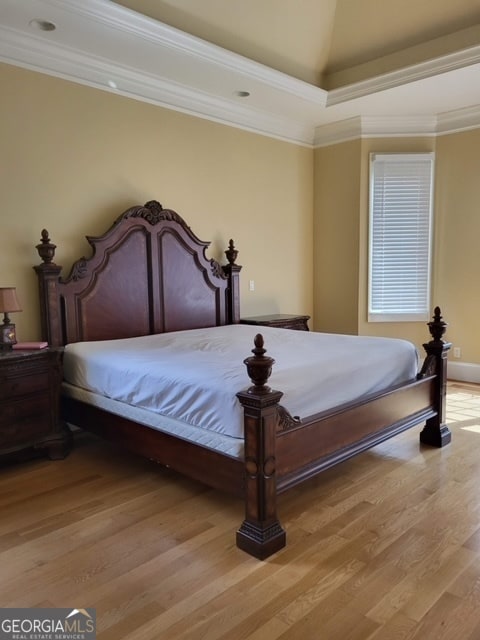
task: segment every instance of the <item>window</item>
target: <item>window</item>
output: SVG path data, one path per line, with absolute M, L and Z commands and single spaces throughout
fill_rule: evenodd
M 368 321 L 413 321 L 428 320 L 430 313 L 433 167 L 434 153 L 396 154 L 373 153 L 371 157 L 370 169 L 369 298 Z

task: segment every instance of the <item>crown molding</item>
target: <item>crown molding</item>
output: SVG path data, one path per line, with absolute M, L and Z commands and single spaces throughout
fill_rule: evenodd
M 84 0 L 79 5 L 78 0 L 42 0 L 45 4 L 68 10 L 73 14 L 80 15 L 121 33 L 128 33 L 147 42 L 176 51 L 180 54 L 203 60 L 212 65 L 241 74 L 250 79 L 254 78 L 268 86 L 323 107 L 326 105 L 328 92 L 320 88 L 215 45 L 108 0 Z
M 295 144 L 310 147 L 319 147 L 363 137 L 381 137 L 438 135 L 480 127 L 480 105 L 432 116 L 351 116 L 353 111 L 347 103 L 366 96 L 374 99 L 389 89 L 480 63 L 480 45 L 430 61 L 327 92 L 319 88 L 214 45 L 107 0 L 1 0 L 3 13 L 0 29 L 0 61 L 89 86 L 94 88 Z M 57 30 L 48 34 L 32 31 L 27 24 L 34 17 L 41 17 L 57 23 Z M 252 95 L 245 101 L 235 96 L 235 89 L 248 89 Z M 321 125 L 322 121 L 336 117 L 336 121 Z
M 435 135 L 437 121 L 435 116 L 361 116 L 361 137 L 401 137 L 430 136 Z
M 328 92 L 319 88 L 236 54 L 106 0 L 35 0 L 35 15 L 44 15 L 59 26 L 53 36 L 28 29 L 29 10 L 22 4 L 22 24 L 15 28 L 0 24 L 0 61 L 23 67 L 196 116 L 298 144 L 311 146 L 313 137 L 312 114 L 325 107 Z M 244 101 L 235 96 L 233 89 L 251 89 L 252 97 Z M 74 47 L 68 37 L 69 30 L 77 36 Z M 217 87 L 225 87 L 223 96 Z M 9 0 L 11 4 L 20 0 Z
M 13 32 L 0 26 L 0 61 L 82 84 L 98 89 L 160 106 L 227 125 L 298 144 L 311 146 L 314 126 L 239 103 L 221 98 L 181 84 L 132 69 L 64 46 L 60 47 L 46 42 L 40 38 Z M 107 82 L 106 78 L 115 78 L 116 85 L 121 88 L 112 88 Z
M 361 138 L 362 131 L 360 116 L 320 126 L 315 129 L 313 144 L 314 148 L 324 147 Z
M 434 137 L 469 130 L 480 127 L 480 105 L 443 113 L 436 116 L 359 116 L 341 121 L 317 127 L 314 134 L 314 147 L 319 148 L 356 139 L 379 137 L 383 138 L 396 137 Z
M 421 80 L 476 64 L 480 62 L 480 44 L 463 50 L 398 70 L 382 74 L 378 76 L 329 91 L 327 101 L 327 106 L 332 106 L 346 102 L 381 91 L 387 90 L 413 82 Z
M 474 106 L 449 112 L 442 113 L 437 116 L 437 134 L 442 135 L 469 130 L 480 127 L 480 105 Z
M 436 134 L 436 127 L 437 121 L 435 116 L 359 116 L 345 120 L 325 125 L 316 128 L 314 136 L 314 147 L 318 148 L 352 140 L 369 137 L 405 137 L 432 136 Z

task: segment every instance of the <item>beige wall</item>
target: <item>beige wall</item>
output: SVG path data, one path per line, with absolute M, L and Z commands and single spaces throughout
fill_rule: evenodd
M 479 330 L 480 308 L 480 296 L 478 285 L 480 278 L 480 129 L 442 136 L 437 139 L 436 170 L 436 214 L 437 248 L 434 271 L 435 277 L 434 287 L 435 297 L 441 305 L 445 319 L 449 324 L 447 336 L 455 345 L 461 348 L 461 359 L 456 361 L 480 364 L 480 334 Z
M 0 286 L 16 286 L 24 311 L 11 316 L 21 340 L 39 339 L 39 321 L 36 277 L 31 266 L 40 262 L 35 247 L 45 226 L 58 247 L 55 261 L 68 271 L 74 259 L 91 253 L 84 235 L 100 235 L 125 208 L 154 198 L 179 212 L 202 240 L 213 240 L 207 255 L 223 261 L 223 252 L 232 236 L 235 241 L 243 267 L 241 298 L 243 316 L 277 312 L 313 314 L 312 234 L 313 216 L 313 150 L 300 147 L 40 74 L 6 65 L 0 65 L 2 96 L 0 103 L 0 137 L 2 144 L 2 169 L 0 173 L 0 212 L 3 227 L 0 239 Z M 248 291 L 248 280 L 255 280 L 255 292 Z
M 480 272 L 479 248 L 480 228 L 480 190 L 479 167 L 480 129 L 436 137 L 370 139 L 334 145 L 315 150 L 315 186 L 314 255 L 315 274 L 314 291 L 315 326 L 319 330 L 410 338 L 418 347 L 430 337 L 425 323 L 367 323 L 368 267 L 368 201 L 369 155 L 372 151 L 391 152 L 435 151 L 435 178 L 432 306 L 439 305 L 448 324 L 446 338 L 462 349 L 460 362 L 480 364 L 480 341 L 477 328 L 480 315 L 480 299 L 476 287 Z
M 359 265 L 360 231 L 359 206 L 361 183 L 361 141 L 357 140 L 315 150 L 315 202 L 314 239 L 314 309 L 315 321 L 314 328 L 319 331 L 356 334 L 358 330 Z
M 221 260 L 229 238 L 233 237 L 240 251 L 239 262 L 243 264 L 241 301 L 243 315 L 279 312 L 314 314 L 316 330 L 407 337 L 419 345 L 428 337 L 424 323 L 367 323 L 368 156 L 371 151 L 436 151 L 435 232 L 432 304 L 439 304 L 449 325 L 447 337 L 462 349 L 462 361 L 480 364 L 480 345 L 476 329 L 480 308 L 474 284 L 478 279 L 478 238 L 480 234 L 478 160 L 480 130 L 429 138 L 356 140 L 313 150 L 303 148 L 18 68 L 1 65 L 0 138 L 2 142 L 2 169 L 0 173 L 0 286 L 17 286 L 24 312 L 12 315 L 22 340 L 39 338 L 38 306 L 35 275 L 31 267 L 39 261 L 34 247 L 44 226 L 58 246 L 56 261 L 68 271 L 74 259 L 90 252 L 83 236 L 101 234 L 124 208 L 154 198 L 183 215 L 200 238 L 213 240 L 208 255 Z M 255 280 L 255 292 L 248 291 L 248 280 Z

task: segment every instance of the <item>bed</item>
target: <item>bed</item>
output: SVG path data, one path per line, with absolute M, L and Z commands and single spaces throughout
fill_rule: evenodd
M 262 335 L 240 322 L 238 250 L 230 239 L 225 266 L 205 255 L 210 243 L 199 240 L 179 214 L 154 200 L 124 211 L 101 237 L 87 237 L 93 255 L 76 260 L 68 276 L 62 278 L 62 267 L 54 262 L 56 248 L 44 228 L 37 249 L 42 262 L 34 268 L 38 276 L 43 340 L 56 347 L 64 347 L 63 418 L 69 423 L 95 433 L 199 481 L 244 498 L 246 515 L 236 534 L 237 546 L 260 560 L 268 557 L 286 545 L 286 533 L 277 515 L 277 495 L 356 454 L 421 423 L 420 442 L 441 448 L 452 439 L 445 421 L 446 363 L 450 344 L 443 340 L 446 325 L 437 306 L 428 327 L 432 338 L 425 344 L 426 356 L 422 367 L 400 377 L 384 378 L 384 387 L 361 389 L 355 397 L 340 395 L 331 404 L 312 404 L 304 399 L 310 394 L 319 400 L 334 396 L 320 384 L 307 392 L 304 381 L 309 377 L 299 367 L 310 360 L 308 353 L 314 340 L 325 354 L 332 348 L 315 333 L 262 327 Z M 204 385 L 193 401 L 175 402 L 187 393 L 176 376 L 173 382 L 160 378 L 153 383 L 163 392 L 169 387 L 169 406 L 180 413 L 159 416 L 147 406 L 134 406 L 135 388 L 120 400 L 110 388 L 102 389 L 106 378 L 101 367 L 114 359 L 110 349 L 120 347 L 130 350 L 132 342 L 138 347 L 134 360 L 167 344 L 170 352 L 185 358 L 178 370 L 193 370 L 197 357 L 192 340 L 197 334 L 203 340 L 199 365 L 201 369 L 205 352 L 217 352 L 211 367 L 199 372 Z M 215 416 L 216 430 L 203 429 L 212 418 L 196 411 L 194 424 L 184 423 L 182 411 L 217 392 L 223 398 Z M 296 362 L 289 373 L 292 386 L 296 389 L 296 405 L 290 390 L 270 388 L 270 378 L 285 371 L 284 361 Z M 96 359 L 98 388 L 85 376 L 87 355 Z M 356 369 L 348 382 L 339 377 L 339 391 L 349 389 L 365 375 Z M 354 355 L 353 342 L 343 341 L 344 359 L 358 364 L 363 358 Z M 240 414 L 240 427 L 233 434 L 223 427 L 233 424 Z M 109 378 L 129 380 L 130 373 L 116 371 Z M 74 356 L 80 358 L 80 378 L 75 378 Z M 227 374 L 216 374 L 221 360 L 227 365 Z M 141 362 L 139 366 L 155 372 L 155 364 Z M 216 342 L 220 333 L 232 349 Z M 391 364 L 399 359 L 393 354 L 382 358 Z M 290 356 L 280 348 L 281 342 L 290 345 Z M 312 341 L 307 347 L 298 341 L 301 336 Z M 123 350 L 116 361 L 127 361 Z M 175 372 L 175 364 L 163 367 Z M 245 342 L 244 353 L 237 347 Z M 156 362 L 163 362 L 163 351 Z

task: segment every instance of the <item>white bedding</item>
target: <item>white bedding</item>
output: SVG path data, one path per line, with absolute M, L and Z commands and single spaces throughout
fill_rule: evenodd
M 280 403 L 294 416 L 306 417 L 358 398 L 413 379 L 417 372 L 417 354 L 414 345 L 404 340 L 307 332 L 246 325 L 230 325 L 221 327 L 184 331 L 120 340 L 73 343 L 66 346 L 64 357 L 64 378 L 69 384 L 122 403 L 177 420 L 191 426 L 238 438 L 243 438 L 243 410 L 236 397 L 237 392 L 250 386 L 243 360 L 252 353 L 254 336 L 260 331 L 264 335 L 266 352 L 276 360 L 268 385 L 285 393 Z

